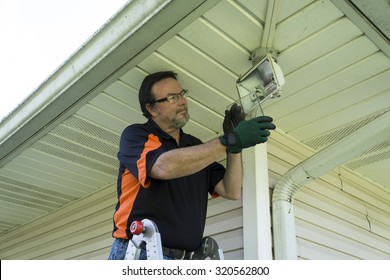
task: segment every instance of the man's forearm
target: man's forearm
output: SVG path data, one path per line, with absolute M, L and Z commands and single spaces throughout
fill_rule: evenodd
M 164 179 L 164 180 L 176 178 L 196 173 L 206 167 L 210 164 L 222 158 L 226 151 L 226 147 L 221 144 L 220 140 L 217 138 L 206 143 L 194 146 L 171 150 L 162 154 L 155 162 L 150 172 L 150 177 L 158 179 Z
M 228 154 L 227 159 L 226 170 L 225 175 L 223 180 L 224 192 L 222 196 L 228 199 L 233 199 L 235 200 L 240 198 L 243 179 L 243 175 L 242 158 L 241 153 L 236 154 Z

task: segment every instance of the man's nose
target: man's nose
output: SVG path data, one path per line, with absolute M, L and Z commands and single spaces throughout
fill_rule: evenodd
M 179 95 L 179 98 L 178 103 L 181 104 L 186 104 L 187 103 L 187 99 L 182 95 Z

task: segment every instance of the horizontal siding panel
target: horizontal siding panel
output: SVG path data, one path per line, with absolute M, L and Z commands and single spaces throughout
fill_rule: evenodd
M 106 241 L 102 240 L 99 245 L 101 246 L 94 246 L 93 250 L 89 251 L 84 251 L 80 254 L 71 258 L 73 260 L 105 260 L 108 258 L 112 243 L 113 239 L 108 237 Z
M 218 243 L 219 247 L 226 253 L 231 251 L 242 250 L 243 246 L 243 237 L 242 239 L 243 234 L 243 230 L 244 229 L 241 228 L 233 230 L 227 232 L 219 233 L 221 234 L 216 234 L 212 236 Z
M 103 235 L 102 238 L 107 239 L 108 234 L 112 228 L 112 225 L 109 220 L 103 220 L 99 223 L 95 223 L 92 227 L 87 227 L 82 230 L 76 229 L 72 230 L 72 225 L 68 225 L 71 232 L 69 232 L 64 236 L 59 236 L 58 238 L 54 238 L 55 232 L 51 232 L 49 236 L 47 236 L 50 241 L 48 241 L 38 246 L 33 247 L 11 256 L 14 259 L 26 258 L 29 259 L 68 259 L 76 254 L 80 254 L 82 248 L 79 247 L 91 245 L 97 248 L 93 244 L 97 235 Z
M 41 256 L 55 252 L 60 248 L 65 248 L 72 244 L 78 244 L 92 238 L 96 235 L 100 235 L 103 233 L 108 234 L 112 229 L 112 212 L 113 206 L 105 209 L 100 210 L 92 215 L 86 216 L 82 218 L 76 219 L 70 223 L 63 224 L 62 226 L 46 231 L 39 236 L 29 239 L 29 242 L 25 242 L 13 250 L 9 250 L 8 254 L 6 258 L 18 259 L 22 258 L 31 259 L 41 258 Z
M 82 241 L 77 243 L 75 242 L 69 242 L 70 246 L 61 246 L 61 244 L 57 244 L 63 249 L 57 250 L 59 249 L 54 250 L 50 253 L 39 256 L 37 259 L 44 260 L 60 260 L 77 259 L 80 257 L 84 257 L 82 252 L 89 252 L 89 254 L 95 254 L 95 251 L 101 251 L 96 248 L 107 248 L 107 245 L 112 243 L 108 237 L 107 239 L 107 234 L 105 231 L 101 231 L 102 234 L 100 236 L 92 237 L 88 237 L 88 234 L 86 234 L 85 238 L 81 240 Z M 107 259 L 109 253 L 109 249 L 104 249 L 105 255 L 100 252 L 99 253 L 103 258 L 101 259 Z M 74 241 L 73 239 L 69 241 Z
M 302 40 L 321 30 L 330 24 L 343 16 L 343 14 L 329 1 L 316 1 L 311 4 L 298 11 L 294 14 L 277 24 L 274 41 L 274 45 L 280 52 Z
M 283 159 L 277 158 L 272 155 L 268 155 L 268 162 L 269 172 L 272 174 L 274 178 L 279 180 L 285 172 L 286 172 L 294 165 L 291 165 L 284 161 Z
M 204 236 L 210 236 L 216 240 L 220 249 L 222 249 L 224 253 L 224 258 L 228 260 L 234 260 L 243 259 L 243 240 L 242 217 L 242 199 L 234 201 L 225 199 L 221 197 L 209 199 L 208 206 L 206 225 Z
M 331 215 L 302 203 L 298 201 L 295 204 L 295 214 L 296 218 L 307 221 L 322 228 L 328 229 L 332 229 L 342 236 L 347 237 L 354 241 L 362 243 L 365 246 L 369 246 L 390 256 L 390 244 L 386 238 L 377 235 L 367 230 L 365 230 L 355 225 L 343 220 L 338 216 Z
M 62 158 L 75 164 L 87 167 L 109 175 L 115 173 L 116 169 L 114 165 L 115 160 L 112 159 L 112 165 L 108 165 L 102 160 L 96 160 L 89 155 L 87 156 L 81 153 L 61 148 L 57 146 L 48 145 L 43 143 L 39 143 L 36 145 L 34 145 L 34 148 L 57 157 Z M 72 187 L 72 185 L 69 186 Z
M 209 22 L 203 18 L 200 18 L 180 33 L 181 36 L 202 51 L 208 50 L 208 55 L 215 59 L 218 63 L 222 64 L 238 76 L 247 71 L 250 67 L 250 65 L 242 69 L 242 61 L 248 60 L 249 52 L 241 47 L 224 34 L 221 34 L 219 30 Z M 215 48 L 210 50 L 210 44 L 217 45 L 222 45 L 226 47 L 222 48 Z M 232 58 L 226 61 L 226 57 Z M 239 26 L 243 27 L 241 21 Z
M 388 210 L 379 208 L 375 206 L 371 205 L 367 205 L 367 214 L 370 218 L 380 222 L 387 226 L 390 226 L 390 217 L 389 212 L 390 214 L 390 209 Z
M 258 2 L 260 1 L 247 0 L 243 1 L 239 1 L 245 5 L 245 10 L 232 1 L 220 1 L 216 8 L 212 9 L 205 14 L 204 17 L 221 31 L 230 36 L 234 41 L 239 43 L 249 51 L 252 51 L 258 48 L 261 44 L 261 40 L 263 32 L 263 27 L 262 22 L 264 22 L 267 9 L 266 1 Z M 223 13 L 219 12 L 222 8 Z M 241 24 L 237 24 L 238 21 Z
M 62 193 L 67 196 L 76 198 L 76 197 L 81 195 L 85 195 L 88 193 L 85 191 L 79 190 L 70 186 L 67 188 L 61 183 L 57 181 L 55 183 L 39 178 L 35 177 L 35 175 L 27 174 L 22 173 L 18 170 L 13 170 L 5 168 L 0 169 L 0 176 L 6 177 L 10 179 L 17 180 L 22 184 L 29 184 L 38 186 L 44 190 L 54 191 L 60 194 Z
M 66 203 L 68 201 L 61 201 L 58 199 L 37 193 L 27 192 L 18 192 L 16 188 L 11 189 L 11 188 L 8 189 L 4 187 L 0 191 L 0 196 L 7 197 L 10 202 L 15 201 L 19 201 L 23 205 L 36 205 L 32 208 L 38 208 L 43 207 L 40 209 L 44 210 L 44 208 L 50 209 L 54 209 Z
M 329 248 L 320 244 L 314 243 L 307 240 L 301 239 L 297 239 L 298 247 L 298 259 L 309 260 L 354 260 L 358 259 L 342 252 L 336 251 Z
M 321 176 L 321 180 L 343 191 L 347 195 L 354 199 L 365 202 L 366 207 L 372 206 L 376 209 L 380 209 L 385 212 L 390 213 L 390 206 L 388 202 L 390 199 L 390 193 L 382 187 L 378 185 L 373 182 L 366 180 L 364 177 L 360 176 L 353 171 L 349 169 L 344 167 L 340 167 Z
M 61 164 L 51 165 L 53 164 L 48 164 L 36 158 L 27 157 L 25 156 L 21 156 L 12 161 L 16 164 L 22 164 L 30 166 L 34 166 L 34 169 L 43 170 L 47 173 L 57 176 L 61 178 L 67 178 L 77 182 L 82 185 L 84 185 L 95 188 L 101 184 L 101 181 L 97 180 L 92 180 L 95 179 L 91 176 L 87 177 L 85 174 L 81 174 L 81 172 L 76 173 L 64 168 L 61 168 Z
M 360 87 L 355 87 L 348 89 L 346 89 L 341 92 L 333 94 L 333 95 L 314 104 L 309 104 L 304 108 L 297 109 L 294 113 L 294 118 L 288 117 L 283 118 L 279 121 L 281 125 L 290 127 L 294 130 L 298 128 L 296 125 L 296 119 L 303 118 L 308 115 L 308 107 L 311 110 L 315 110 L 318 114 L 311 121 L 315 122 L 336 112 L 346 109 L 344 104 L 349 100 L 350 104 L 349 107 L 360 106 L 366 106 L 365 102 L 370 102 L 371 98 L 376 95 L 378 99 L 384 90 L 385 92 L 389 87 L 386 83 L 384 77 L 386 75 L 390 75 L 390 71 L 387 73 L 381 74 L 366 82 Z M 328 81 L 340 85 L 333 78 Z M 369 95 L 364 89 L 370 87 Z M 380 108 L 376 108 L 374 112 L 381 109 Z
M 196 137 L 203 141 L 204 141 L 207 139 L 212 139 L 217 137 L 218 136 L 216 132 L 214 131 L 212 131 L 207 127 L 200 123 L 189 120 L 185 127 L 184 132 L 192 135 L 196 135 Z M 191 114 L 191 111 L 189 111 L 189 114 Z
M 139 122 L 145 122 L 146 119 L 140 114 L 139 103 L 131 104 L 133 105 L 128 105 L 120 100 L 114 98 L 110 95 L 102 93 L 89 102 L 94 106 L 100 110 L 107 112 L 115 118 L 126 121 L 133 122 L 136 120 Z M 137 114 L 137 118 L 134 121 L 134 115 Z
M 389 62 L 385 57 L 383 53 L 378 52 L 363 59 L 352 65 L 337 72 L 330 76 L 325 78 L 314 84 L 293 94 L 291 92 L 283 95 L 282 98 L 276 100 L 272 107 L 275 108 L 273 115 L 274 119 L 285 119 L 281 124 L 288 125 L 288 117 L 292 114 L 302 117 L 302 110 L 306 117 L 308 113 L 307 108 L 316 108 L 316 118 L 323 117 L 325 112 L 329 112 L 329 110 L 341 109 L 345 107 L 345 103 L 340 101 L 353 101 L 350 103 L 356 103 L 355 97 L 362 99 L 369 96 L 368 91 L 371 95 L 375 92 L 363 90 L 368 86 L 377 87 L 376 83 L 381 82 L 374 77 L 387 69 L 388 69 Z
M 353 205 L 347 203 L 348 201 L 344 200 L 344 203 L 340 202 L 337 196 L 330 198 L 324 196 L 316 192 L 304 187 L 298 193 L 296 197 L 296 201 L 300 201 L 306 203 L 312 207 L 339 218 L 349 222 L 366 230 L 369 230 L 369 224 L 366 217 L 366 213 L 365 209 L 358 209 L 364 211 L 363 213 L 353 208 Z
M 241 227 L 241 229 L 233 230 L 219 234 L 214 235 L 210 236 L 215 239 L 217 241 L 219 248 L 223 251 L 224 257 L 225 259 L 232 260 L 240 260 L 244 257 L 239 255 L 243 252 L 243 231 Z
M 383 190 L 374 185 L 367 184 L 365 185 L 356 184 L 346 179 L 343 182 L 343 191 L 364 201 L 367 205 L 374 206 L 374 208 L 378 208 L 390 214 L 390 206 L 389 202 L 390 200 L 389 193 L 387 193 Z
M 13 162 L 8 165 L 9 168 L 17 170 L 18 169 L 28 176 L 34 177 L 46 180 L 46 181 L 54 183 L 60 181 L 65 185 L 71 188 L 77 189 L 78 191 L 88 193 L 95 191 L 97 189 L 95 186 L 88 184 L 84 184 L 70 176 L 63 177 L 58 173 L 53 173 L 46 169 L 42 169 L 37 165 L 34 164 L 30 165 L 24 163 L 20 164 L 20 163 Z
M 234 201 L 225 199 L 221 197 L 217 198 L 209 199 L 208 206 L 206 225 L 204 232 L 204 236 L 210 236 L 216 240 L 219 247 L 224 251 L 224 258 L 229 260 L 239 259 L 243 259 L 243 242 L 242 235 L 243 237 L 242 208 L 242 199 Z
M 378 236 L 382 236 L 390 242 L 390 226 L 385 224 L 381 222 L 371 218 L 368 215 L 367 219 L 369 222 L 369 227 L 371 232 L 378 235 Z
M 231 72 L 222 65 L 218 63 L 212 58 L 200 51 L 183 39 L 177 36 L 158 49 L 159 53 L 169 59 L 180 63 L 180 67 L 190 71 L 200 79 L 211 85 L 212 84 L 218 86 L 218 90 L 224 93 L 234 100 L 238 98 L 236 87 L 236 80 L 238 76 Z M 204 65 L 208 65 L 208 71 L 204 71 Z
M 0 206 L 0 216 L 4 217 L 4 220 L 7 221 L 9 216 L 11 217 L 11 222 L 12 220 L 16 223 L 15 224 L 11 224 L 13 229 L 13 227 L 18 225 L 27 218 L 34 219 L 41 216 L 46 214 L 47 212 L 43 210 L 37 208 L 33 208 L 22 205 L 18 205 L 17 210 L 13 211 L 13 213 L 9 214 L 8 213 L 9 209 L 11 209 L 15 205 L 11 202 L 6 201 L 8 200 L 3 200 Z M 0 247 L 1 249 L 2 245 L 0 242 Z
M 143 80 L 146 76 L 148 73 L 145 69 L 141 69 L 139 66 L 135 66 L 135 67 L 131 69 L 122 76 L 119 81 L 125 83 L 126 85 L 134 90 L 134 94 L 130 97 L 133 102 L 130 102 L 131 104 L 136 103 L 138 103 L 138 90 Z M 126 90 L 126 94 L 125 97 L 128 93 Z
M 43 189 L 36 187 L 32 187 L 31 185 L 25 184 L 11 180 L 5 179 L 7 178 L 2 177 L 2 187 L 0 191 L 0 194 L 8 194 L 9 196 L 18 197 L 25 199 L 34 199 L 38 200 L 42 202 L 46 202 L 53 203 L 58 205 L 62 205 L 69 202 L 73 197 L 71 196 L 65 196 L 55 192 L 43 192 Z
M 280 21 L 282 21 L 308 6 L 309 5 L 316 1 L 317 0 L 296 0 L 294 1 L 283 1 L 283 5 L 280 5 L 279 18 Z
M 137 89 L 133 87 L 133 81 L 129 75 L 125 77 L 130 80 L 129 81 L 125 81 L 119 80 L 110 85 L 110 86 L 103 91 L 113 98 L 114 98 L 124 105 L 126 105 L 130 107 L 135 110 L 138 110 L 141 114 L 138 96 L 138 89 Z M 136 84 L 138 85 L 134 85 L 138 87 L 140 85 Z M 130 83 L 132 84 L 127 84 Z
M 375 45 L 365 37 L 359 37 L 339 49 L 335 50 L 328 54 L 316 60 L 293 72 L 285 77 L 286 82 L 283 88 L 283 90 L 287 95 L 296 93 L 316 83 L 320 82 L 328 77 L 333 75 L 371 55 L 377 51 L 377 49 Z M 311 73 L 316 73 L 316 75 L 311 75 Z M 333 61 L 333 63 L 329 63 L 329 61 Z M 365 46 L 361 47 L 363 43 Z
M 75 116 L 83 118 L 90 122 L 99 124 L 102 127 L 113 131 L 116 133 L 121 134 L 124 128 L 128 126 L 130 119 L 134 122 L 142 122 L 143 118 L 137 111 L 133 111 L 129 116 L 129 120 L 120 119 L 116 118 L 111 114 L 107 112 L 102 111 L 101 109 L 89 104 L 84 106 L 78 111 Z
M 303 187 L 302 191 L 314 192 L 322 196 L 326 197 L 326 199 L 334 201 L 342 205 L 347 206 L 355 211 L 365 215 L 367 214 L 367 208 L 363 201 L 343 191 L 344 190 L 337 185 L 330 184 L 328 180 L 326 180 L 322 177 Z M 332 178 L 332 176 L 327 176 L 327 178 Z M 296 196 L 299 197 L 300 193 Z M 336 174 L 333 175 L 336 176 Z
M 93 185 L 98 187 L 106 185 L 111 182 L 117 179 L 115 175 L 115 177 L 109 174 L 106 174 L 93 169 L 65 159 L 57 157 L 35 149 L 30 148 L 25 150 L 22 155 L 29 158 L 36 159 L 49 165 L 54 166 L 57 168 L 65 170 L 70 173 L 70 177 L 83 177 Z
M 322 129 L 328 131 L 332 130 L 335 126 L 330 125 L 328 121 L 333 122 L 337 120 L 340 127 L 353 123 L 356 119 L 360 117 L 363 110 L 369 115 L 373 115 L 387 110 L 388 106 L 388 101 L 390 98 L 390 91 L 380 92 L 375 98 L 371 98 L 367 97 L 367 99 L 359 103 L 355 104 L 351 104 L 351 106 L 343 109 L 342 111 L 337 111 L 323 118 L 307 124 L 303 125 L 295 130 L 291 131 L 291 135 L 296 136 L 300 139 L 303 140 L 307 138 L 311 138 L 321 133 L 317 127 L 322 127 Z M 375 89 L 370 89 L 366 89 L 370 91 L 375 91 Z M 379 83 L 383 84 L 383 80 Z
M 322 56 L 334 49 L 338 48 L 361 35 L 361 31 L 347 18 L 343 18 L 323 29 L 321 32 L 315 33 L 311 36 L 297 44 L 281 52 L 278 58 L 278 64 L 280 64 L 283 70 L 284 75 L 287 75 L 292 72 Z
M 217 133 L 222 131 L 222 127 L 221 122 L 222 124 L 223 120 L 222 116 L 213 111 L 209 108 L 200 103 L 195 100 L 194 101 L 190 95 L 187 100 L 188 108 L 189 113 L 192 119 L 196 119 L 199 124 L 205 127 L 210 130 L 211 133 L 217 134 Z M 209 135 L 212 136 L 212 134 Z
M 216 198 L 209 199 L 208 203 L 207 216 L 209 218 L 223 213 L 231 210 L 235 210 L 241 208 L 242 208 L 242 199 L 236 200 L 237 201 L 228 200 L 224 198 L 220 197 Z
M 332 229 L 319 227 L 310 223 L 311 222 L 296 219 L 296 231 L 298 240 L 298 244 L 301 245 L 300 240 L 304 240 L 310 243 L 316 244 L 319 246 L 326 247 L 328 252 L 334 251 L 335 256 L 341 254 L 349 257 L 355 259 L 386 259 L 390 257 L 390 254 L 371 247 L 364 244 L 364 240 L 360 241 L 352 240 L 347 236 L 340 235 L 338 232 Z M 306 258 L 308 257 L 304 256 Z
M 233 229 L 235 229 L 242 228 L 243 224 L 243 222 L 242 209 L 238 209 L 236 210 L 230 211 L 217 216 L 212 217 L 207 219 L 206 222 L 206 227 L 204 233 L 205 236 L 211 235 L 210 236 L 214 235 L 218 233 L 229 231 Z
M 235 250 L 237 251 L 232 251 L 224 253 L 224 258 L 227 260 L 243 260 L 244 258 L 244 251 L 242 250 Z
M 0 237 L 1 250 L 14 248 L 16 244 L 22 244 L 24 240 L 31 240 L 30 244 L 34 243 L 36 239 L 41 240 L 45 235 L 45 234 L 53 230 L 59 230 L 57 229 L 68 230 L 63 226 L 73 223 L 78 220 L 92 215 L 104 209 L 111 209 L 111 217 L 112 217 L 116 200 L 116 196 L 115 187 L 107 188 L 103 189 L 95 194 L 74 202 L 64 207 L 49 215 L 47 215 L 39 219 L 14 230 L 8 234 L 4 235 Z M 21 246 L 33 246 L 25 244 Z

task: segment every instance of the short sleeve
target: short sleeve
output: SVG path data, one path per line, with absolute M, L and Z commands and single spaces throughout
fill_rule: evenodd
M 158 136 L 154 135 L 141 125 L 133 125 L 126 128 L 123 132 L 121 136 L 119 148 L 118 157 L 120 164 L 124 166 L 140 183 L 143 187 L 148 187 L 150 183 L 150 179 L 147 175 L 153 165 L 157 159 L 164 151 L 162 148 L 162 144 Z
M 224 166 L 219 163 L 215 162 L 209 166 L 210 170 L 209 190 L 210 195 L 213 197 L 218 197 L 218 195 L 215 191 L 215 186 L 223 179 L 226 170 Z

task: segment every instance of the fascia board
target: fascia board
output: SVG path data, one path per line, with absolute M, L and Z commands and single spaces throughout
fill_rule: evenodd
M 0 124 L 0 167 L 46 133 L 56 125 L 75 112 L 110 84 L 149 55 L 156 49 L 221 0 L 195 0 L 191 1 L 173 0 L 136 0 L 131 1 L 99 30 L 66 61 L 35 91 L 9 115 Z

